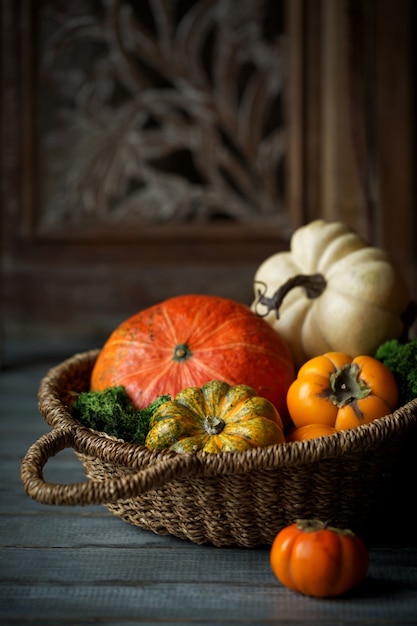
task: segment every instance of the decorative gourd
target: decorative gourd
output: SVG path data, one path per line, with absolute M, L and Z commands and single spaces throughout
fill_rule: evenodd
M 400 337 L 404 327 L 402 316 L 409 304 L 409 293 L 405 280 L 391 262 L 386 252 L 376 247 L 369 246 L 343 223 L 316 220 L 296 230 L 292 237 L 289 252 L 279 252 L 266 259 L 257 270 L 254 280 L 255 298 L 251 309 L 264 318 L 289 342 L 297 368 L 312 357 L 331 351 L 339 351 L 355 356 L 361 354 L 373 355 L 380 344 L 388 339 Z
M 201 450 L 211 453 L 240 451 L 252 448 L 285 442 L 282 421 L 275 407 L 266 399 L 257 395 L 254 389 L 244 384 L 232 386 L 223 381 L 212 380 L 200 388 L 194 387 L 186 388 L 176 395 L 175 399 L 162 404 L 154 413 L 150 422 L 150 429 L 144 444 L 149 448 L 154 449 L 168 448 L 177 452 L 192 453 Z
M 167 300 L 142 311 L 131 317 L 114 330 L 104 345 L 93 368 L 91 379 L 91 389 L 99 391 L 122 384 L 137 408 L 143 408 L 159 396 L 166 395 L 173 397 L 184 388 L 192 386 L 200 387 L 211 379 L 223 380 L 231 385 L 243 383 L 253 387 L 258 395 L 264 396 L 276 406 L 283 419 L 287 416 L 286 405 L 286 392 L 296 376 L 291 351 L 286 343 L 267 322 L 253 313 L 247 306 L 226 298 L 206 295 L 182 295 Z

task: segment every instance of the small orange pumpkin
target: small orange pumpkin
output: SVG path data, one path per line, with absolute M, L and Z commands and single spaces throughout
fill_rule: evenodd
M 270 553 L 270 563 L 273 572 L 280 582 L 288 588 L 306 595 L 322 598 L 342 595 L 363 581 L 368 571 L 369 559 L 368 548 L 361 538 L 350 530 L 336 528 L 318 520 L 297 520 L 296 522 L 282 529 L 276 536 L 273 542 Z
M 264 320 L 253 313 L 247 306 L 226 298 L 206 295 L 183 295 L 172 298 L 141 311 L 128 319 L 115 329 L 104 345 L 93 368 L 91 379 L 91 389 L 99 391 L 122 384 L 136 407 L 143 408 L 160 395 L 169 395 L 173 397 L 182 389 L 193 386 L 199 387 L 213 379 L 224 381 L 231 385 L 246 384 L 273 403 L 284 420 L 287 416 L 286 393 L 295 376 L 294 364 L 289 347 L 277 332 Z
M 346 354 L 338 352 L 329 352 L 309 360 L 299 369 L 297 377 L 290 386 L 287 396 L 287 406 L 294 425 L 300 427 L 309 424 L 328 424 L 338 430 L 350 429 L 390 414 L 398 405 L 398 386 L 392 372 L 378 360 L 368 355 L 360 355 L 353 358 Z
M 207 383 L 201 388 L 193 387 L 182 390 L 172 401 L 168 401 L 161 405 L 150 418 L 150 429 L 144 444 L 149 448 L 154 449 L 168 448 L 177 452 L 192 453 L 201 450 L 212 453 L 223 452 L 232 452 L 285 442 L 282 422 L 276 408 L 265 398 L 257 396 L 255 391 L 245 384 L 229 386 L 226 382 L 213 380 Z

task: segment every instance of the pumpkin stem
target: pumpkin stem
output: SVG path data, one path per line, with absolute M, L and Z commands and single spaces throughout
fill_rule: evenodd
M 334 532 L 338 534 L 343 535 L 354 537 L 355 533 L 351 530 L 346 528 L 341 528 L 333 526 L 327 521 L 324 521 L 316 519 L 296 519 L 295 522 L 298 528 L 305 532 L 318 532 L 324 530 L 328 530 Z
M 173 356 L 174 361 L 180 362 L 188 360 L 192 355 L 192 351 L 190 349 L 187 344 L 179 344 L 175 346 Z
M 329 400 L 340 408 L 355 401 L 366 397 L 371 393 L 371 389 L 360 377 L 360 366 L 356 363 L 349 363 L 337 370 L 330 375 L 330 385 L 326 394 Z
M 220 433 L 223 429 L 225 425 L 225 421 L 219 417 L 215 416 L 207 415 L 205 419 L 204 425 L 205 431 L 210 435 L 216 435 Z
M 295 287 L 301 287 L 306 291 L 306 296 L 310 299 L 314 299 L 320 296 L 326 287 L 326 280 L 322 274 L 318 274 L 307 275 L 299 274 L 290 278 L 274 293 L 272 297 L 267 296 L 258 289 L 255 310 L 258 316 L 263 317 L 267 316 L 273 310 L 275 310 L 277 319 L 279 319 L 279 310 L 286 295 Z M 258 305 L 262 305 L 266 307 L 266 312 L 262 316 L 257 310 Z M 265 286 L 265 291 L 267 287 L 266 284 L 259 281 L 255 281 Z

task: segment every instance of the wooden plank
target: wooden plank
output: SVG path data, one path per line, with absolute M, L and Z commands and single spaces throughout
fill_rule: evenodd
M 233 582 L 224 577 L 214 583 L 205 579 L 198 581 L 182 581 L 178 575 L 174 581 L 141 580 L 141 559 L 137 557 L 137 568 L 132 570 L 130 581 L 122 584 L 116 579 L 110 584 L 99 579 L 101 572 L 98 568 L 95 574 L 98 578 L 94 584 L 77 581 L 77 570 L 71 583 L 64 585 L 53 581 L 53 571 L 46 583 L 40 582 L 25 585 L 9 583 L 3 584 L 0 590 L 1 617 L 19 619 L 35 614 L 38 620 L 60 620 L 64 615 L 66 620 L 91 619 L 102 622 L 123 619 L 170 621 L 190 621 L 210 618 L 209 623 L 222 623 L 226 620 L 256 621 L 261 624 L 299 620 L 306 624 L 363 624 L 364 620 L 397 625 L 408 620 L 414 622 L 417 609 L 415 590 L 400 583 L 397 568 L 388 568 L 383 580 L 370 578 L 366 583 L 355 591 L 334 601 L 314 599 L 294 593 L 284 588 L 272 578 L 261 578 L 256 583 L 248 584 L 245 580 Z M 219 569 L 227 565 L 222 557 L 219 561 Z M 378 601 L 369 603 L 371 595 L 375 600 L 375 593 Z M 201 570 L 196 574 L 201 577 Z
M 321 100 L 322 80 L 320 73 L 321 48 L 323 35 L 321 19 L 322 7 L 321 0 L 303 1 L 303 19 L 305 31 L 304 36 L 305 40 L 303 49 L 298 53 L 302 54 L 303 74 L 303 122 L 304 126 L 303 167 L 303 193 L 305 222 L 321 217 L 321 198 L 322 138 Z
M 415 98 L 416 85 L 414 75 L 415 52 L 414 31 L 415 4 L 410 0 L 398 0 L 394 12 L 391 0 L 380 0 L 376 3 L 377 11 L 377 23 L 376 92 L 375 96 L 378 157 L 378 172 L 380 187 L 379 244 L 386 248 L 401 269 L 409 285 L 413 298 L 417 299 L 416 217 L 415 206 L 416 191 L 415 164 L 416 151 Z M 417 337 L 417 324 L 414 324 L 412 335 Z
M 322 161 L 320 174 L 321 196 L 321 217 L 328 220 L 343 220 L 365 237 L 369 237 L 366 206 L 358 172 L 357 156 L 355 152 L 355 143 L 352 137 L 352 116 L 361 116 L 361 110 L 352 110 L 352 100 L 348 62 L 351 54 L 349 46 L 354 45 L 348 40 L 349 14 L 344 3 L 331 0 L 323 0 L 321 4 L 322 16 L 321 82 L 322 91 L 320 112 Z M 355 102 L 356 108 L 362 104 L 359 95 Z
M 4 585 L 19 582 L 22 586 L 52 584 L 56 583 L 56 571 L 59 571 L 59 585 L 65 586 L 73 584 L 88 585 L 93 579 L 96 585 L 129 583 L 127 584 L 174 583 L 179 580 L 186 584 L 202 582 L 201 560 L 204 560 L 204 582 L 223 584 L 231 583 L 260 584 L 264 585 L 273 584 L 275 580 L 269 565 L 269 551 L 265 549 L 221 549 L 197 546 L 188 542 L 170 542 L 130 547 L 106 546 L 104 536 L 102 545 L 82 546 L 83 537 L 79 535 L 71 548 L 42 548 L 42 562 L 39 563 L 40 550 L 36 548 L 4 548 L 0 555 L 0 565 Z M 112 540 L 107 533 L 106 538 Z
M 94 547 L 131 548 L 169 548 L 194 549 L 195 544 L 167 535 L 158 535 L 150 531 L 144 530 L 125 522 L 102 507 L 95 512 L 66 509 L 59 509 L 26 513 L 11 513 L 0 516 L 1 540 L 1 548 L 40 548 L 46 550 L 53 548 L 90 548 Z
M 304 58 L 302 53 L 304 45 L 303 18 L 303 5 L 302 0 L 286 0 L 285 4 L 288 34 L 291 43 L 288 53 L 288 84 L 286 104 L 286 111 L 288 130 L 288 152 L 286 174 L 286 180 L 288 187 L 287 200 L 291 221 L 291 226 L 298 227 L 305 222 L 305 187 L 304 180 L 305 176 L 303 152 L 304 147 L 305 123 L 303 108 L 304 87 L 303 82 L 303 62 Z
M 39 562 L 40 550 L 34 547 L 4 547 L 0 555 L 0 564 L 3 582 L 12 584 L 18 581 L 21 585 L 56 584 L 55 572 L 59 570 L 59 585 L 72 584 L 76 578 L 77 584 L 86 584 L 93 579 L 98 584 L 128 582 L 174 583 L 179 580 L 185 583 L 199 583 L 201 576 L 201 560 L 204 559 L 204 581 L 210 583 L 234 583 L 274 585 L 276 581 L 269 564 L 269 548 L 250 549 L 240 548 L 216 548 L 209 546 L 198 546 L 189 542 L 162 538 L 156 543 L 146 543 L 152 533 L 138 533 L 146 540 L 139 545 L 128 547 L 113 544 L 110 535 L 103 536 L 102 545 L 82 545 L 83 538 L 75 536 L 73 545 L 68 548 L 42 548 L 42 561 Z M 378 579 L 387 581 L 394 579 L 403 590 L 410 589 L 417 584 L 416 549 L 379 549 L 371 551 L 370 566 L 367 585 Z
M 51 430 L 50 426 L 43 422 L 42 417 L 35 414 L 28 413 L 31 417 L 32 423 L 26 426 L 24 422 L 19 420 L 19 416 L 14 416 L 12 411 L 7 418 L 11 421 L 20 422 L 10 433 L 10 437 L 4 437 L 7 426 L 0 428 L 0 456 L 11 459 L 16 459 L 20 460 L 27 451 L 30 446 L 43 434 Z M 57 455 L 56 459 L 63 457 L 69 458 L 69 452 L 65 450 L 59 455 Z

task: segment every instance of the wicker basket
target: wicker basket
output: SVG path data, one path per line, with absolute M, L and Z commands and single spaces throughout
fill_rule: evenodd
M 279 530 L 297 518 L 317 518 L 362 532 L 381 503 L 403 444 L 417 424 L 417 399 L 392 414 L 366 425 L 328 437 L 258 448 L 243 452 L 211 454 L 199 452 L 195 454 L 177 454 L 171 451 L 151 451 L 143 446 L 130 444 L 82 426 L 71 416 L 70 407 L 77 392 L 88 390 L 91 371 L 98 354 L 96 350 L 75 355 L 49 371 L 41 383 L 39 394 L 39 410 L 53 429 L 32 445 L 22 461 L 21 476 L 27 494 L 41 503 L 59 505 L 104 504 L 113 513 L 132 524 L 159 534 L 169 534 L 200 544 L 209 543 L 218 546 L 240 546 L 251 547 L 270 544 Z M 72 447 L 83 463 L 88 480 L 82 483 L 59 485 L 44 481 L 42 471 L 47 459 L 67 447 Z

